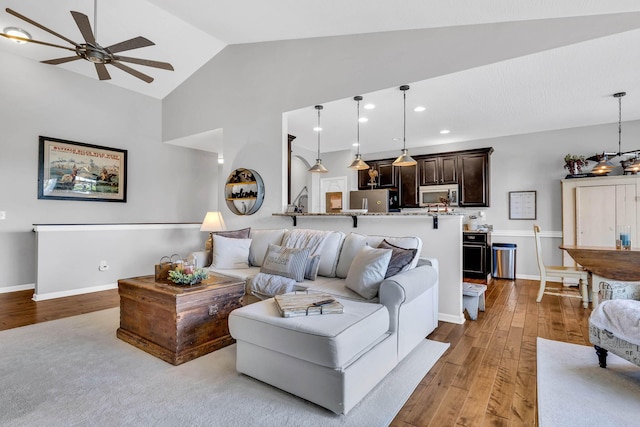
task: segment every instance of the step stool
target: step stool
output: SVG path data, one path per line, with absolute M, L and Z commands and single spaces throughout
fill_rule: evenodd
M 463 282 L 463 310 L 466 309 L 471 319 L 472 320 L 476 320 L 478 315 L 478 310 L 485 311 L 485 292 L 487 288 L 486 285 L 466 283 Z

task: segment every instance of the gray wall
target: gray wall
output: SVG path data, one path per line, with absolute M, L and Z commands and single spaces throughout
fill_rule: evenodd
M 209 187 L 217 183 L 217 160 L 212 154 L 165 144 L 161 141 L 161 101 L 118 88 L 108 83 L 85 77 L 48 65 L 0 52 L 0 120 L 2 132 L 0 138 L 0 211 L 6 211 L 8 217 L 0 222 L 0 290 L 25 288 L 34 285 L 36 270 L 36 251 L 33 224 L 56 223 L 192 222 L 201 222 L 209 205 Z M 127 203 L 37 200 L 38 142 L 38 135 L 129 150 Z M 74 255 L 53 251 L 45 255 L 51 260 Z M 84 251 L 91 248 L 77 248 Z

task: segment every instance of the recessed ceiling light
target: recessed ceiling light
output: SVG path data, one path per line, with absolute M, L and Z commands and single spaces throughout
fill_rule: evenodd
M 30 34 L 26 31 L 16 27 L 8 27 L 3 30 L 4 34 L 8 35 L 10 40 L 14 41 L 15 43 L 22 44 L 26 43 L 26 41 L 20 40 L 11 37 L 18 37 L 26 39 L 31 39 L 31 38 Z
M 450 130 L 446 129 L 444 129 L 440 131 L 440 134 L 449 134 L 450 132 Z
M 317 132 L 322 131 L 322 128 L 317 126 L 312 129 Z
M 361 117 L 357 120 L 362 123 L 368 122 L 368 118 L 365 117 Z
M 373 104 L 366 104 L 364 107 L 364 109 L 370 110 L 375 108 L 376 106 Z
M 418 106 L 414 108 L 414 111 L 417 112 L 422 112 L 426 110 L 427 109 L 423 106 Z
M 352 145 L 352 146 L 357 147 L 359 146 L 359 143 L 358 142 L 354 142 Z
M 393 141 L 400 141 L 403 139 L 399 137 L 395 137 L 394 136 Z

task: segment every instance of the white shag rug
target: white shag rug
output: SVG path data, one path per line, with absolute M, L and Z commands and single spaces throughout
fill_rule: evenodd
M 585 427 L 594 426 L 640 426 L 640 367 L 610 353 L 607 358 L 607 369 L 599 368 L 598 359 L 593 346 L 584 346 L 537 338 L 537 373 L 538 415 L 540 427 L 575 426 Z
M 325 409 L 246 376 L 235 371 L 235 344 L 178 366 L 171 365 L 116 338 L 116 330 L 119 325 L 119 309 L 116 308 L 0 332 L 0 425 L 21 426 L 63 426 L 108 425 L 131 426 L 143 425 L 168 426 L 385 426 L 390 423 L 424 376 L 450 345 L 426 339 L 347 415 L 338 416 Z

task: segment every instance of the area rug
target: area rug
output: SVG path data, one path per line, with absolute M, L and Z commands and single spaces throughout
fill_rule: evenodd
M 338 416 L 325 409 L 253 379 L 235 372 L 235 344 L 178 366 L 168 364 L 116 338 L 115 333 L 119 323 L 119 309 L 116 308 L 0 332 L 0 425 L 23 426 L 45 425 L 52 426 L 65 425 L 250 426 L 386 426 L 391 422 L 420 381 L 447 348 L 448 344 L 425 340 L 347 415 Z
M 537 365 L 538 415 L 540 427 L 601 426 L 639 425 L 640 391 L 640 367 L 610 353 L 607 358 L 607 369 L 600 368 L 593 347 L 572 344 L 537 338 Z

